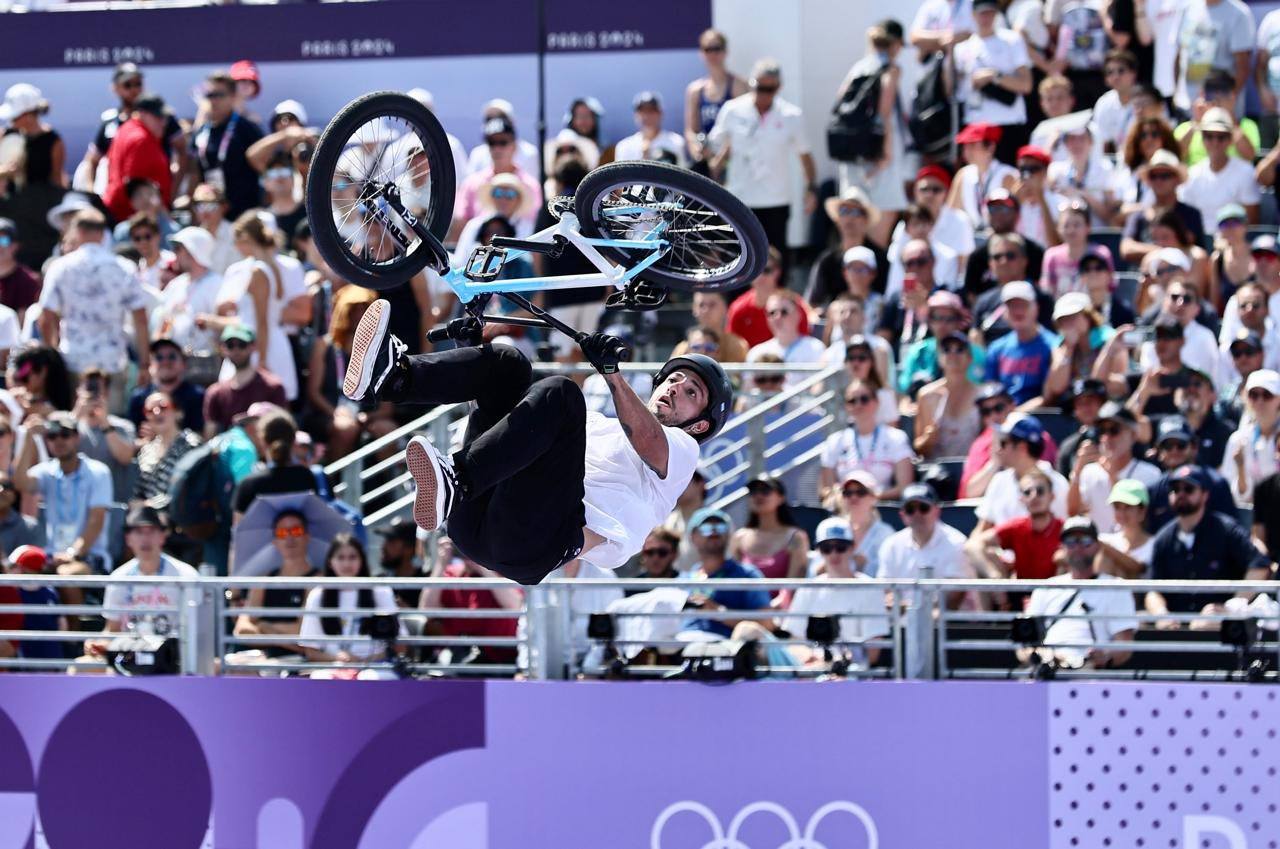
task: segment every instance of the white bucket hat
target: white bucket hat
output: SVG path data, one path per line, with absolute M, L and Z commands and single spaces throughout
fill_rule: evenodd
M 4 101 L 0 105 L 0 121 L 11 121 L 15 118 L 33 111 L 41 111 L 47 109 L 48 105 L 40 90 L 33 85 L 26 83 L 18 83 L 8 88 L 5 94 Z
M 203 228 L 193 226 L 184 228 L 171 237 L 171 242 L 183 246 L 201 266 L 208 268 L 212 266 L 215 247 L 214 237 L 208 231 Z

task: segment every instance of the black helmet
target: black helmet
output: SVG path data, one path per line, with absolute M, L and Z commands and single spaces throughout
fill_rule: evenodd
M 709 440 L 723 427 L 731 411 L 734 392 L 732 384 L 719 362 L 706 355 L 694 353 L 672 358 L 665 363 L 654 378 L 655 386 L 660 385 L 673 372 L 680 369 L 687 369 L 698 375 L 708 389 L 708 402 L 701 416 L 682 425 L 683 427 L 705 419 L 711 426 L 705 433 L 693 435 L 699 443 Z

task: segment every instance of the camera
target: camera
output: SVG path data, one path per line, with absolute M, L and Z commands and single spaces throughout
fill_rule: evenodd
M 365 617 L 362 621 L 360 627 L 360 633 L 375 640 L 386 641 L 394 641 L 399 637 L 398 618 L 395 614 L 381 614 Z

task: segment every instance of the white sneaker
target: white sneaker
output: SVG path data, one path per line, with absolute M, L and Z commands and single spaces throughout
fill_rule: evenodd
M 450 513 L 457 493 L 457 479 L 451 461 L 422 436 L 413 436 L 406 449 L 406 461 L 416 486 L 416 494 L 413 512 L 414 521 L 422 530 L 433 531 L 442 526 Z
M 399 359 L 407 349 L 406 345 L 387 331 L 390 309 L 388 301 L 380 299 L 373 302 L 362 317 L 353 336 L 352 351 L 343 383 L 343 393 L 352 400 L 360 401 L 370 394 L 377 395 Z

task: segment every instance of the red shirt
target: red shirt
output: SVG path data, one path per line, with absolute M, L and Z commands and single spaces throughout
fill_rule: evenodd
M 0 303 L 14 310 L 20 322 L 24 321 L 26 310 L 38 300 L 42 286 L 40 278 L 30 269 L 19 264 L 6 276 L 0 276 Z
M 1005 521 L 995 527 L 997 538 L 1002 547 L 1014 552 L 1013 572 L 1016 577 L 1022 579 L 1045 579 L 1053 577 L 1057 572 L 1052 559 L 1059 546 L 1064 520 L 1054 517 L 1042 532 L 1033 531 L 1029 515 Z
M 103 199 L 113 217 L 120 221 L 127 219 L 134 211 L 125 189 L 126 184 L 130 179 L 141 178 L 151 180 L 158 185 L 166 208 L 170 206 L 172 189 L 170 166 L 160 139 L 153 135 L 136 116 L 121 125 L 108 151 L 108 184 Z
M 22 630 L 24 623 L 24 614 L 7 612 L 0 612 L 0 630 Z M 0 586 L 0 605 L 15 605 L 23 603 L 17 586 Z M 12 646 L 13 641 L 6 641 Z
M 733 301 L 728 310 L 727 326 L 731 332 L 743 338 L 749 346 L 754 346 L 774 337 L 768 326 L 765 308 L 756 304 L 754 290 L 749 289 Z M 787 290 L 780 291 L 792 297 L 799 308 L 800 316 L 799 333 L 803 336 L 809 334 L 809 326 L 807 312 L 800 298 Z

